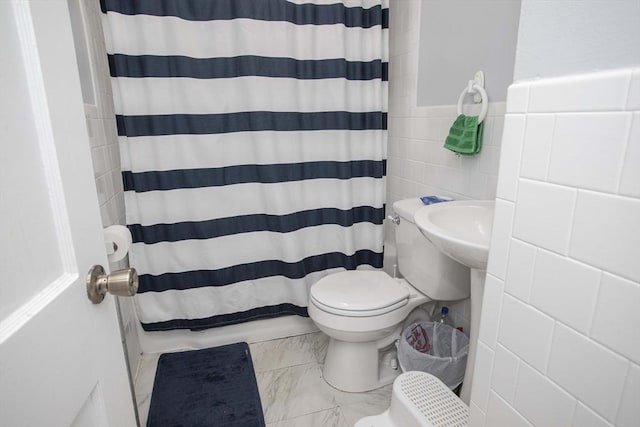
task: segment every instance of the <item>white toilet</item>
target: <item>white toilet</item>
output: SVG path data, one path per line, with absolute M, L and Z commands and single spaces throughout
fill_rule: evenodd
M 440 252 L 423 236 L 414 223 L 414 214 L 423 205 L 419 198 L 398 201 L 392 206 L 400 221 L 395 228 L 398 268 L 405 279 L 395 279 L 381 271 L 362 270 L 341 272 L 325 276 L 311 287 L 308 308 L 310 318 L 330 339 L 323 370 L 324 379 L 335 388 L 349 392 L 359 392 L 372 390 L 391 383 L 400 373 L 395 364 L 394 341 L 398 339 L 405 319 L 413 309 L 431 300 L 448 301 L 468 298 L 470 293 L 468 269 Z

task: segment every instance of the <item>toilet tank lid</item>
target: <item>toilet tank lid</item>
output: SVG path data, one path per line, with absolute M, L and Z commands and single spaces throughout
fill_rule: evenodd
M 414 216 L 418 209 L 425 206 L 421 200 L 417 197 L 413 198 L 405 199 L 397 201 L 393 203 L 393 208 L 394 212 L 400 216 L 404 220 L 414 223 Z
M 312 286 L 310 292 L 313 299 L 328 307 L 346 311 L 369 311 L 391 306 L 409 298 L 409 293 L 407 289 L 387 274 L 381 271 L 365 271 L 357 270 L 331 274 L 321 279 Z

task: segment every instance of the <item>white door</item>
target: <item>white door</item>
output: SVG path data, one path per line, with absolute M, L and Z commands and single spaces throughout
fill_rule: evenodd
M 107 265 L 92 169 L 77 68 L 66 0 L 0 0 L 0 426 L 112 426 L 123 427 L 136 425 L 113 296 L 107 295 L 103 304 L 95 305 L 86 298 L 85 277 L 92 264 Z

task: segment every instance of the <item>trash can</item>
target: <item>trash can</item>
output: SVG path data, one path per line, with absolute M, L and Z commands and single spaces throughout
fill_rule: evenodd
M 438 322 L 420 322 L 409 325 L 402 333 L 398 347 L 398 358 L 402 372 L 413 371 L 421 371 L 429 373 L 437 377 L 452 390 L 459 386 L 462 382 L 464 377 L 469 346 L 469 338 L 462 332 L 449 325 Z

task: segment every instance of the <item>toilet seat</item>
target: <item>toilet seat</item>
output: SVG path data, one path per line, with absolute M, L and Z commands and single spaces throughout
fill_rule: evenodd
M 408 290 L 398 282 L 382 271 L 347 271 L 326 276 L 311 287 L 310 294 L 310 299 L 317 308 L 326 312 L 342 316 L 365 317 L 381 315 L 395 310 L 407 304 L 410 296 Z

